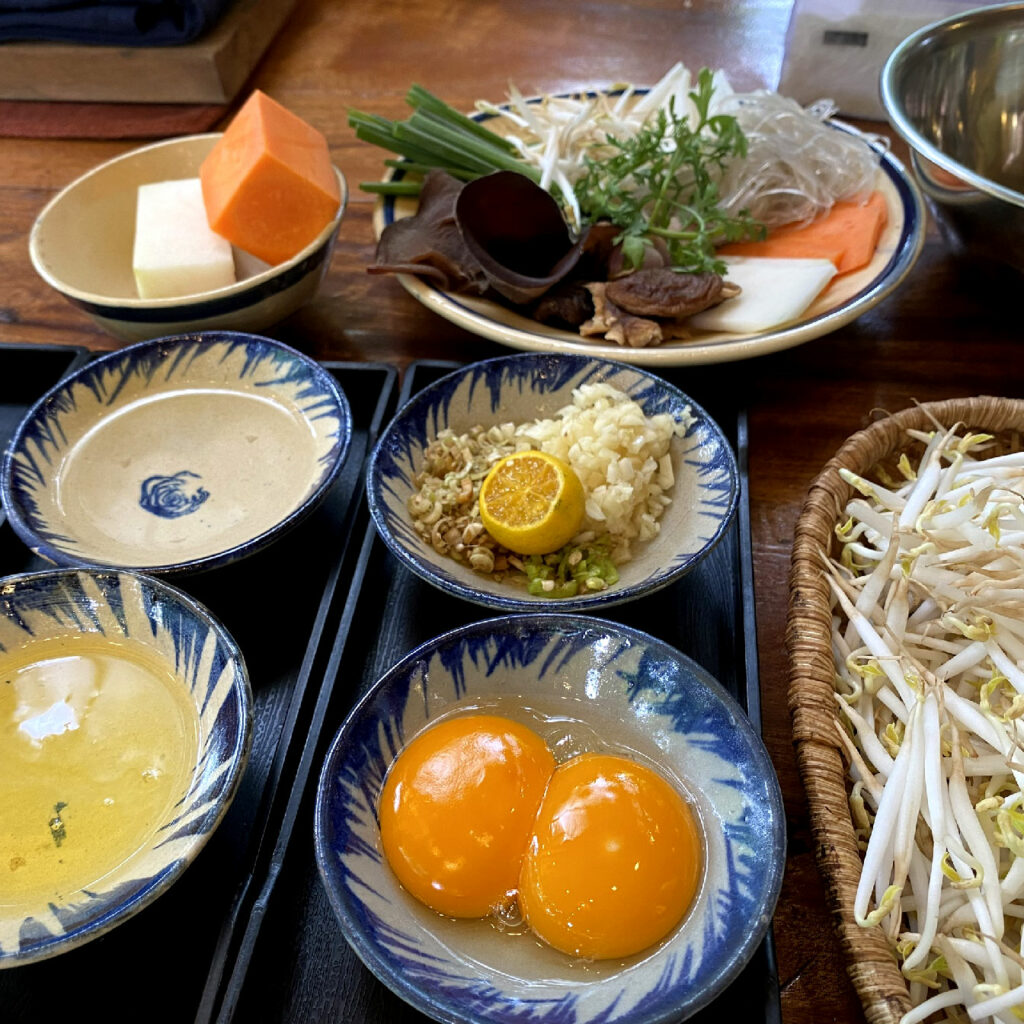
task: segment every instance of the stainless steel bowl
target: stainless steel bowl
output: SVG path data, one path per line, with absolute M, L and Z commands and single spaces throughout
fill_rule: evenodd
M 946 239 L 958 250 L 992 258 L 1024 271 L 1024 3 L 1011 3 L 974 9 L 926 26 L 908 37 L 892 52 L 882 71 L 880 85 L 882 101 L 894 130 L 910 145 L 912 168 Z

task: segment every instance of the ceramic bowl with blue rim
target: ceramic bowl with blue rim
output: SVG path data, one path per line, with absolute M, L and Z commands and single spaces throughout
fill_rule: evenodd
M 452 595 L 484 606 L 510 611 L 555 610 L 563 612 L 613 606 L 660 590 L 686 574 L 715 547 L 734 519 L 739 493 L 739 476 L 734 454 L 720 427 L 695 401 L 654 373 L 618 362 L 581 356 L 529 353 L 495 358 L 467 365 L 439 379 L 414 396 L 394 417 L 371 452 L 367 475 L 367 496 L 373 522 L 390 551 L 415 574 Z M 668 448 L 674 479 L 656 537 L 631 543 L 630 559 L 617 566 L 619 580 L 604 590 L 583 592 L 554 599 L 529 593 L 520 581 L 471 568 L 465 558 L 454 558 L 446 541 L 424 536 L 415 526 L 409 503 L 419 489 L 416 478 L 423 468 L 426 448 L 445 428 L 461 434 L 475 427 L 549 419 L 572 402 L 575 389 L 592 384 L 608 384 L 633 399 L 647 416 L 668 413 L 681 427 Z
M 234 640 L 201 604 L 163 581 L 133 573 L 88 569 L 56 569 L 0 579 L 0 805 L 3 809 L 4 881 L 0 896 L 0 969 L 56 956 L 108 932 L 164 893 L 195 858 L 220 823 L 235 794 L 251 749 L 252 695 L 244 660 Z
M 219 132 L 174 138 L 146 145 L 105 162 L 64 187 L 39 213 L 29 237 L 29 254 L 35 270 L 46 282 L 113 336 L 127 343 L 191 331 L 222 329 L 259 332 L 269 328 L 313 299 L 330 264 L 347 201 L 347 187 L 343 174 L 335 167 L 341 198 L 336 214 L 312 242 L 288 260 L 272 267 L 241 251 L 234 250 L 237 283 L 206 292 L 172 298 L 140 299 L 132 267 L 137 189 L 142 185 L 198 177 L 200 165 L 220 137 Z
M 543 324 L 525 315 L 521 309 L 484 297 L 444 291 L 428 278 L 409 274 L 396 274 L 403 287 L 428 309 L 472 333 L 515 349 L 539 352 L 573 352 L 624 361 L 653 368 L 712 364 L 748 359 L 791 348 L 834 332 L 874 308 L 906 280 L 923 250 L 927 224 L 925 201 L 915 178 L 883 143 L 848 124 L 830 118 L 826 123 L 835 130 L 859 136 L 878 153 L 879 167 L 874 186 L 886 200 L 887 221 L 870 264 L 858 270 L 835 277 L 798 319 L 767 330 L 742 333 L 692 328 L 690 338 L 669 340 L 657 345 L 633 348 L 594 338 L 587 338 L 552 324 Z M 418 197 L 380 195 L 374 210 L 374 229 L 378 238 L 387 226 L 416 212 Z M 476 111 L 473 118 L 500 132 L 503 125 L 490 112 Z M 386 180 L 402 180 L 407 172 L 400 163 L 386 175 Z M 982 234 L 982 245 L 996 227 L 995 221 Z M 639 87 L 632 92 L 641 97 L 650 90 Z M 957 104 L 947 102 L 943 109 L 958 111 Z M 901 131 L 900 121 L 890 105 L 896 128 Z M 963 133 L 946 131 L 946 135 L 960 140 Z M 545 99 L 538 95 L 527 102 L 540 103 Z M 591 98 L 600 91 L 587 90 Z
M 9 442 L 0 473 L 0 496 L 14 530 L 37 554 L 54 563 L 130 568 L 161 574 L 193 572 L 217 567 L 258 551 L 305 518 L 320 503 L 342 467 L 351 442 L 352 420 L 349 403 L 334 378 L 316 361 L 278 341 L 238 332 L 212 332 L 140 342 L 95 359 L 55 386 L 28 411 Z
M 315 849 L 321 877 L 346 939 L 371 972 L 403 999 L 435 1020 L 465 1024 L 599 1024 L 664 1024 L 681 1021 L 714 1000 L 736 978 L 765 935 L 777 901 L 784 869 L 785 821 L 778 782 L 761 740 L 736 701 L 701 667 L 674 648 L 638 630 L 593 617 L 550 613 L 510 616 L 470 624 L 425 642 L 382 676 L 350 713 L 332 742 L 320 777 L 315 810 Z M 625 959 L 581 961 L 553 950 L 522 928 L 514 935 L 488 921 L 446 918 L 420 904 L 396 880 L 383 853 L 378 828 L 378 801 L 386 773 L 402 747 L 428 726 L 453 715 L 479 710 L 522 720 L 548 741 L 558 758 L 592 749 L 644 761 L 678 787 L 698 813 L 703 839 L 703 874 L 695 901 L 678 926 L 656 945 Z

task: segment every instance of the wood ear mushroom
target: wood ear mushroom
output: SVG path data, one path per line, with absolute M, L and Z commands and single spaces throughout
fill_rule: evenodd
M 574 241 L 556 200 L 527 176 L 513 171 L 498 171 L 467 183 L 460 191 L 455 204 L 456 223 L 466 248 L 479 265 L 493 290 L 516 304 L 525 304 L 538 298 L 570 273 L 579 261 L 586 238 L 586 232 Z

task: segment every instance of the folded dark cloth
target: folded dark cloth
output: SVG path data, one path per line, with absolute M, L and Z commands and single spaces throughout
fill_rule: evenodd
M 103 0 L 99 3 L 74 0 L 0 0 L 0 42 L 19 40 L 53 41 L 122 46 L 165 46 L 192 42 L 211 27 L 233 0 Z

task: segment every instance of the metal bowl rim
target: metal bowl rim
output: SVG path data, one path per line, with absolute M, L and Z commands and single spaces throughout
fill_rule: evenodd
M 880 79 L 881 100 L 893 128 L 913 150 L 931 162 L 979 191 L 1019 207 L 1024 207 L 1024 194 L 993 181 L 964 166 L 943 152 L 921 135 L 905 115 L 896 87 L 899 76 L 907 64 L 934 41 L 945 36 L 962 25 L 969 24 L 972 29 L 977 25 L 1001 20 L 1008 14 L 1017 13 L 1021 14 L 1021 27 L 1024 28 L 1024 1 L 990 7 L 981 7 L 961 12 L 923 27 L 908 36 L 894 49 L 884 64 Z

